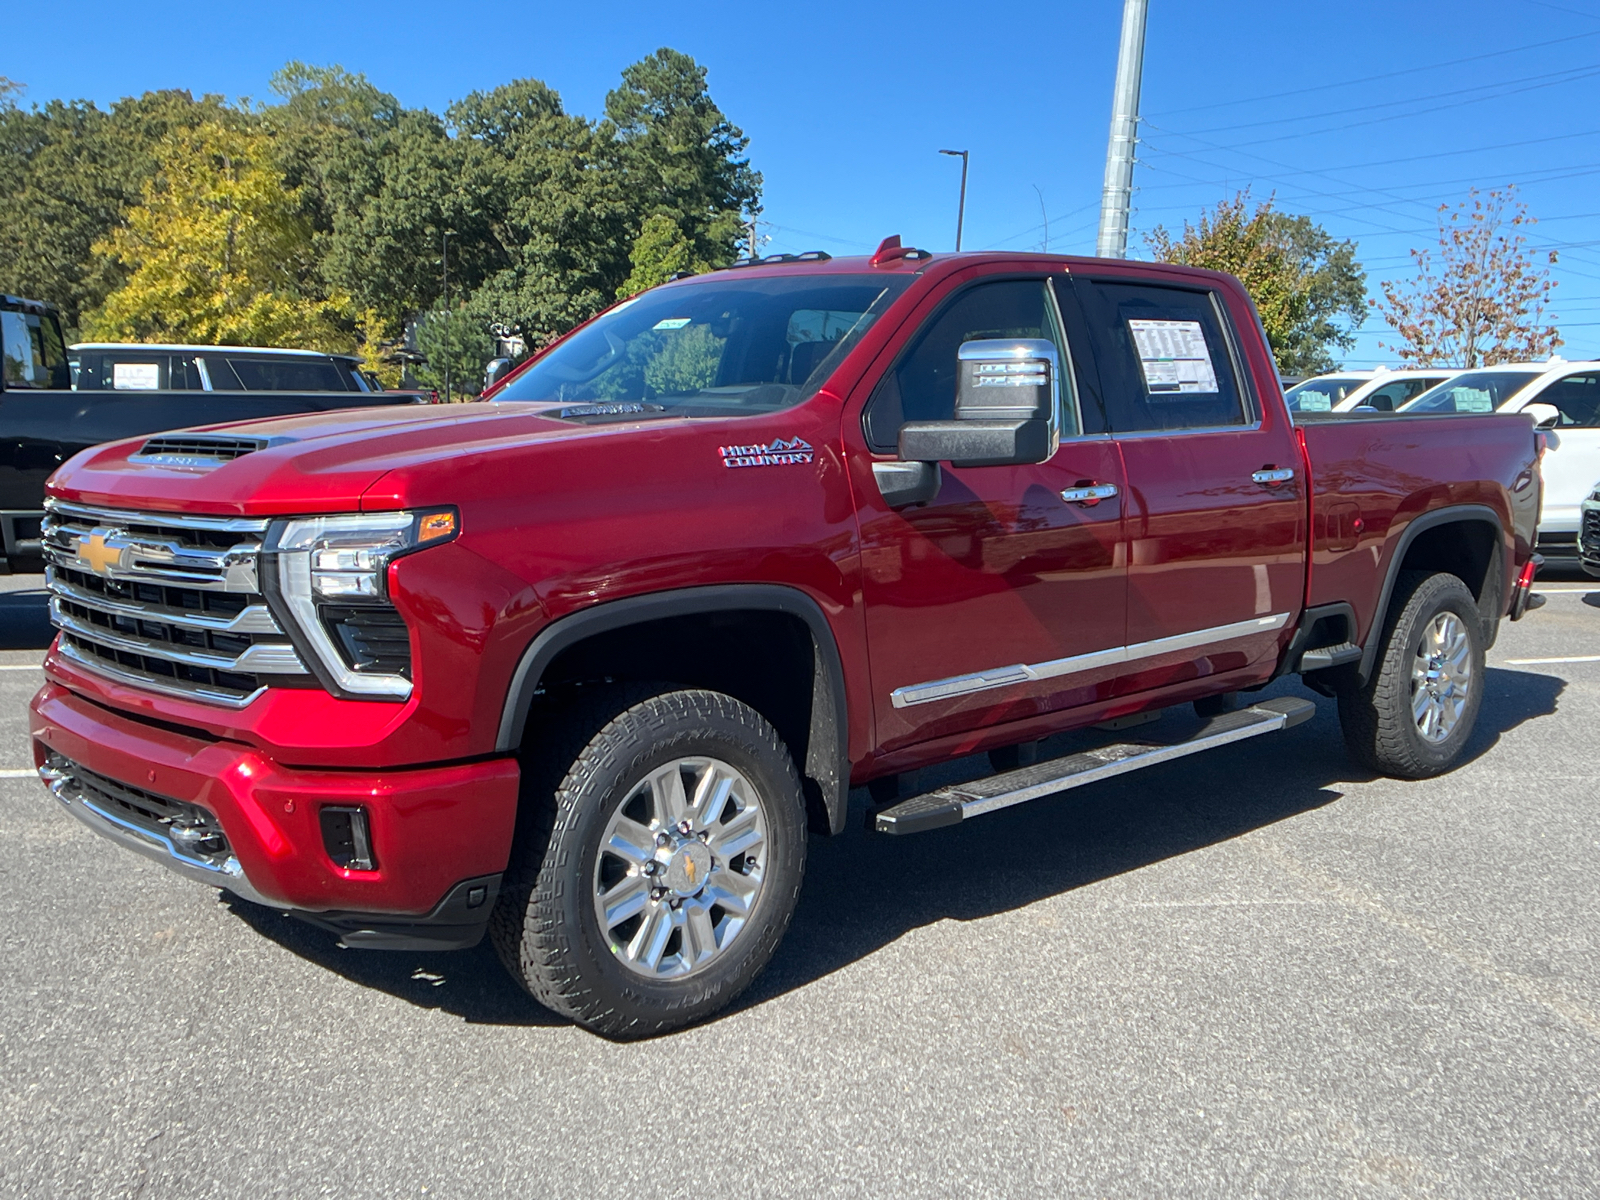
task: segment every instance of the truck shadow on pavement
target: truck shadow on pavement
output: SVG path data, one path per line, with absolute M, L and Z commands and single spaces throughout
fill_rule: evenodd
M 48 598 L 40 576 L 40 586 L 36 589 L 0 593 L 0 650 L 47 649 L 55 633 L 49 618 Z
M 972 921 L 1002 913 L 1228 840 L 1341 800 L 1340 784 L 1372 779 L 1346 758 L 1333 701 L 1318 697 L 1318 716 L 1288 733 L 1269 736 L 983 817 L 970 824 L 899 839 L 863 833 L 867 799 L 864 788 L 852 793 L 851 827 L 838 839 L 812 838 L 806 880 L 793 925 L 772 963 L 729 1013 L 754 1006 L 841 970 L 919 927 L 945 919 Z M 360 984 L 480 1024 L 557 1025 L 566 1023 L 531 1000 L 507 975 L 487 942 L 468 952 L 396 953 L 338 949 L 333 935 L 225 894 L 232 913 L 284 948 Z M 1490 750 L 1502 735 L 1526 721 L 1554 713 L 1565 682 L 1549 675 L 1492 668 L 1468 763 Z M 988 773 L 986 757 L 974 756 L 921 774 L 921 789 Z M 1083 735 L 1064 735 L 1045 744 L 1046 756 L 1069 752 Z M 1262 695 L 1305 694 L 1296 682 L 1283 680 Z M 1175 722 L 1191 719 L 1183 708 L 1167 718 Z

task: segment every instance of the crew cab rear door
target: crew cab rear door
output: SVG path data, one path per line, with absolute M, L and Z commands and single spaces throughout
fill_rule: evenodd
M 1269 676 L 1303 604 L 1306 483 L 1292 426 L 1276 397 L 1258 397 L 1224 296 L 1203 282 L 1168 281 L 1130 275 L 1072 280 L 1088 347 L 1100 385 L 1105 425 L 1121 452 L 1129 492 L 1124 514 L 1129 542 L 1127 640 L 1129 669 L 1117 685 L 1121 693 L 1132 693 L 1250 667 L 1263 679 Z
M 844 432 L 860 526 L 862 576 L 879 751 L 1111 698 L 1123 636 L 1125 573 L 1122 551 L 1122 472 L 1117 447 L 1106 435 L 1083 435 L 1071 355 L 1046 273 L 1022 274 L 1011 268 L 1002 274 L 966 271 L 927 298 L 851 396 Z M 874 481 L 871 464 L 894 459 L 900 428 L 905 421 L 950 420 L 955 404 L 958 349 L 966 342 L 995 338 L 1040 338 L 1055 341 L 1060 362 L 1056 449 L 1042 464 L 957 467 L 943 463 L 941 489 L 927 504 L 890 508 Z M 1076 489 L 1096 489 L 1078 501 L 1062 495 Z

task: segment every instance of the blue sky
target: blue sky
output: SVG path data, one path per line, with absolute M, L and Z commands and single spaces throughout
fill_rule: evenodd
M 972 151 L 965 247 L 1021 249 L 1045 245 L 1057 252 L 1092 253 L 1121 7 L 1117 0 L 992 5 L 889 2 L 823 6 L 574 4 L 495 7 L 411 3 L 357 6 L 282 0 L 267 4 L 62 2 L 11 8 L 0 47 L 0 74 L 28 84 L 24 101 L 84 97 L 102 103 L 159 86 L 263 98 L 270 73 L 291 58 L 359 70 L 407 104 L 441 110 L 451 99 L 519 77 L 539 77 L 560 91 L 570 111 L 596 116 L 623 66 L 663 44 L 682 49 L 709 68 L 712 95 L 751 138 L 750 156 L 765 178 L 767 250 L 867 251 L 889 233 L 936 251 L 953 247 L 959 163 L 936 153 L 943 147 Z M 1370 285 L 1409 273 L 1408 250 L 1432 242 L 1437 205 L 1462 200 L 1470 189 L 1517 184 L 1537 224 L 1530 240 L 1559 250 L 1557 304 L 1569 358 L 1600 356 L 1600 36 L 1600 0 L 1418 0 L 1328 5 L 1151 0 L 1132 250 L 1157 222 L 1175 226 L 1242 186 L 1357 242 Z M 1387 330 L 1375 314 L 1362 326 L 1349 366 L 1395 360 L 1378 346 Z

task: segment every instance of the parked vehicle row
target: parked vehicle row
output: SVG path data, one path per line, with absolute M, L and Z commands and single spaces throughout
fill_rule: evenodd
M 100 446 L 55 472 L 44 536 L 57 637 L 30 717 L 35 761 L 63 808 L 98 832 L 185 875 L 335 930 L 349 947 L 468 947 L 488 933 L 510 974 L 552 1010 L 616 1037 L 654 1034 L 717 1011 L 769 961 L 795 911 L 811 832 L 841 833 L 853 784 L 872 789 L 871 828 L 899 837 L 940 829 L 1111 776 L 1284 729 L 1312 716 L 1312 700 L 1254 694 L 1287 673 L 1337 702 L 1348 750 L 1366 768 L 1414 779 L 1450 769 L 1472 737 L 1499 620 L 1527 606 L 1539 491 L 1537 436 L 1526 417 L 1371 418 L 1331 411 L 1296 428 L 1248 295 L 1233 277 L 1167 264 L 989 253 L 932 256 L 888 240 L 872 258 L 783 257 L 669 283 L 618 304 L 510 374 L 475 412 L 405 409 L 329 412 L 239 423 Z M 984 750 L 995 774 L 918 794 L 918 770 Z M 1050 759 L 1042 739 L 1079 730 L 1081 751 Z
M 1287 390 L 1285 398 L 1291 412 L 1345 412 L 1364 409 L 1391 413 L 1449 378 L 1456 372 L 1445 369 L 1390 369 L 1381 367 L 1371 371 L 1344 371 L 1307 380 Z

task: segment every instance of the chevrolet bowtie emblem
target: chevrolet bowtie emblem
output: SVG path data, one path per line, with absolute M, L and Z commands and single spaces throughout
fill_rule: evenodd
M 121 565 L 124 547 L 108 544 L 107 539 L 118 535 L 114 531 L 97 529 L 77 539 L 76 558 L 99 575 L 107 574 L 110 570 Z
M 684 862 L 685 871 L 688 881 L 692 884 L 696 882 L 696 877 L 697 869 L 693 858 L 686 856 Z

